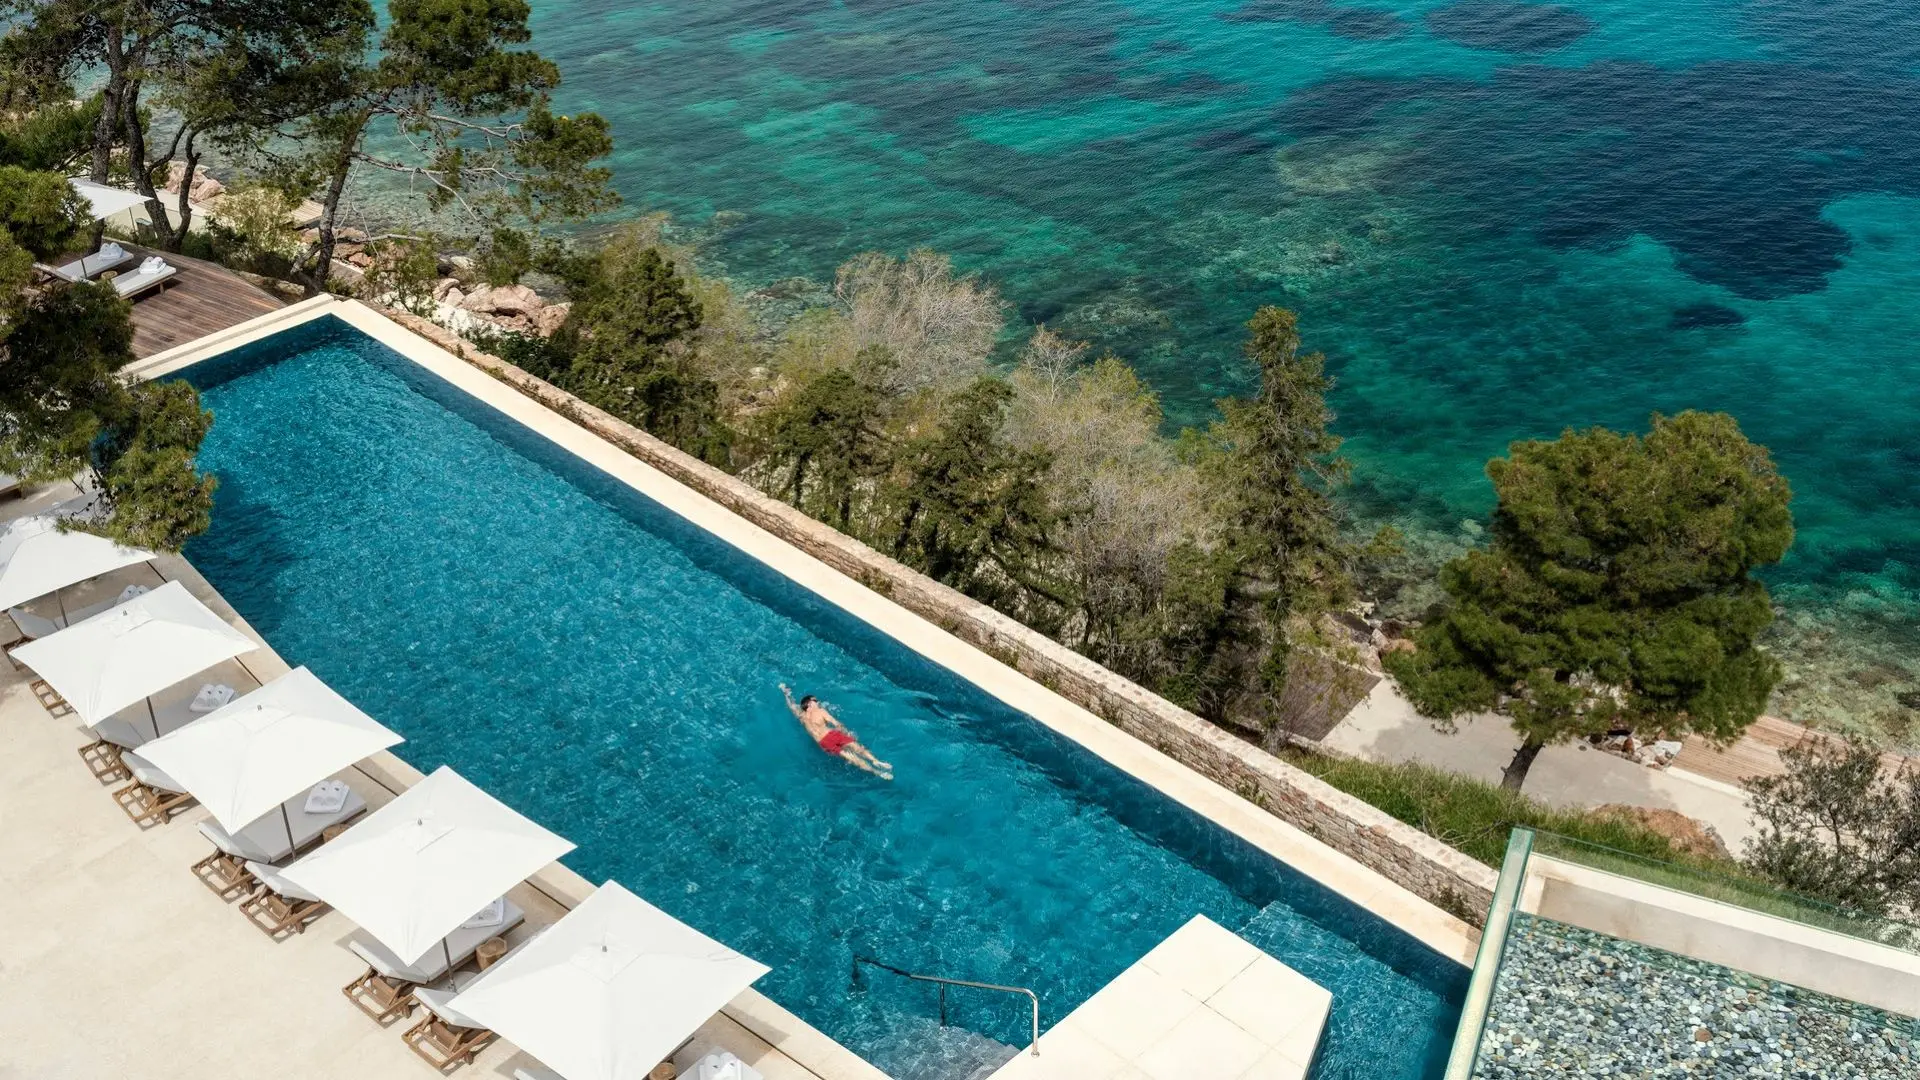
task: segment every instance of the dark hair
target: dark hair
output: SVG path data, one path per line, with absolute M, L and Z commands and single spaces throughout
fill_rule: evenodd
M 812 704 L 817 704 L 817 698 L 813 695 L 809 694 L 804 696 L 799 700 L 802 707 Z

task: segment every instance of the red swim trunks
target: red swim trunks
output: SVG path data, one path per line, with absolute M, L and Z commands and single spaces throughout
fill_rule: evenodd
M 852 735 L 843 730 L 835 729 L 830 731 L 819 739 L 819 747 L 828 754 L 837 756 L 849 745 L 855 741 Z

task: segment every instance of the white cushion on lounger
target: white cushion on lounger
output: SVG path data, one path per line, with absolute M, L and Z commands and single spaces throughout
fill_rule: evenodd
M 93 726 L 93 734 L 102 741 L 126 750 L 136 749 L 150 740 L 145 704 L 142 703 L 107 718 Z
M 244 833 L 239 837 L 230 836 L 214 821 L 202 821 L 198 827 L 200 833 L 222 853 L 235 858 L 266 863 L 277 862 L 291 854 L 290 850 L 274 851 L 260 847 L 246 839 Z M 284 846 L 284 835 L 280 842 Z
M 177 273 L 176 269 L 170 265 L 166 265 L 156 272 L 150 272 L 144 269 L 131 273 L 121 274 L 113 279 L 112 283 L 119 296 L 126 298 L 159 286 L 163 282 Z
M 316 901 L 320 899 L 280 876 L 276 867 L 250 859 L 246 864 L 248 871 L 270 890 L 287 899 L 302 901 Z
M 61 629 L 61 625 L 58 621 L 40 616 L 19 608 L 10 608 L 7 613 L 23 636 L 30 640 L 44 637 Z
M 122 763 L 127 766 L 135 781 L 147 787 L 160 791 L 178 794 L 183 792 L 183 788 L 168 775 L 140 757 L 136 752 L 130 751 L 122 756 Z
M 405 964 L 387 948 L 369 935 L 359 935 L 349 942 L 349 947 L 376 971 L 389 978 L 418 983 L 431 982 L 445 974 L 449 968 L 447 953 L 451 953 L 451 966 L 456 967 L 472 956 L 480 945 L 494 936 L 504 936 L 524 921 L 524 912 L 510 901 L 505 903 L 505 918 L 499 926 L 458 929 L 444 939 L 444 945 L 436 943 L 413 965 Z
M 309 814 L 304 811 L 305 792 L 283 803 L 285 816 L 279 807 L 257 819 L 230 837 L 231 842 L 248 850 L 248 857 L 276 863 L 284 861 L 293 854 L 294 848 L 304 849 L 317 840 L 327 828 L 350 820 L 365 810 L 365 800 L 351 789 L 341 810 L 326 814 Z M 288 847 L 288 828 L 291 824 L 293 848 Z M 221 836 L 230 836 L 222 830 Z
M 483 1025 L 448 1005 L 459 991 L 453 990 L 438 990 L 426 987 L 418 987 L 413 992 L 414 998 L 443 1021 L 457 1027 L 473 1029 L 484 1029 Z
M 119 602 L 115 600 L 105 600 L 76 609 L 68 613 L 63 621 L 64 626 L 72 626 L 102 613 L 116 606 Z

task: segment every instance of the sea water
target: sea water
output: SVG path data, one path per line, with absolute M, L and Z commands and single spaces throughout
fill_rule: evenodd
M 1773 452 L 1795 488 L 1799 543 L 1771 579 L 1787 611 L 1776 638 L 1795 676 L 1779 704 L 1805 720 L 1892 710 L 1920 686 L 1920 450 L 1915 348 L 1920 326 L 1920 7 L 1909 0 L 1399 0 L 534 0 L 536 45 L 563 68 L 562 107 L 600 110 L 614 123 L 616 184 L 636 207 L 668 209 L 706 230 L 708 257 L 750 286 L 801 274 L 819 281 L 855 252 L 933 246 L 1000 285 L 1019 327 L 1041 322 L 1121 353 L 1161 391 L 1176 423 L 1204 421 L 1214 397 L 1247 390 L 1251 373 L 1236 353 L 1245 320 L 1263 303 L 1299 309 L 1310 346 L 1327 351 L 1362 516 L 1406 527 L 1418 548 L 1441 555 L 1470 542 L 1493 497 L 1481 467 L 1513 441 L 1595 424 L 1642 429 L 1653 410 L 1726 409 Z

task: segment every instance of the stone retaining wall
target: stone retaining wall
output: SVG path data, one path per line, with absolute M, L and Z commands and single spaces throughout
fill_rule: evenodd
M 498 358 L 480 352 L 444 327 L 410 314 L 385 310 L 388 317 L 749 521 L 919 615 L 1298 828 L 1474 926 L 1482 926 L 1497 877 L 1493 869 L 1180 708 L 1009 617 L 887 557 L 723 471 L 698 460 Z

